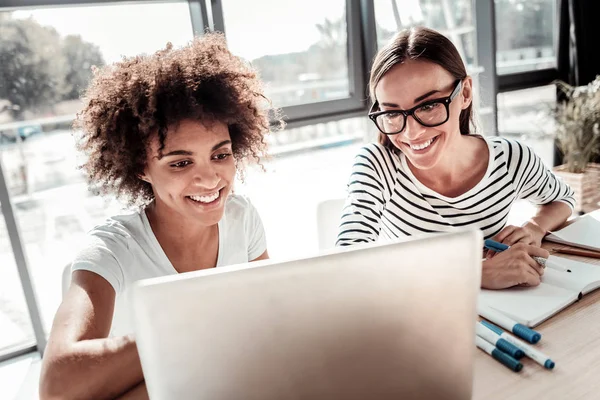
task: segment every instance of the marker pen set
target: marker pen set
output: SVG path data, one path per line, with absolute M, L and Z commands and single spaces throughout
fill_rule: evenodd
M 555 364 L 549 357 L 529 344 L 504 331 L 503 328 L 524 340 L 532 344 L 538 343 L 541 338 L 541 334 L 512 320 L 500 313 L 488 307 L 482 306 L 478 306 L 479 315 L 489 321 L 482 320 L 476 324 L 476 343 L 477 347 L 489 354 L 495 359 L 507 367 L 515 372 L 519 372 L 523 367 L 522 363 L 518 360 L 525 356 L 528 357 L 545 368 L 550 370 L 554 368 Z

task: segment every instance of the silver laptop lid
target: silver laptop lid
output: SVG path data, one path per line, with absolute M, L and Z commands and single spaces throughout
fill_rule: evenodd
M 479 230 L 429 236 L 400 243 L 366 245 L 336 250 L 317 257 L 281 262 L 275 260 L 201 271 L 142 281 L 135 286 L 132 295 L 136 339 L 148 390 L 152 399 L 278 399 L 467 399 L 471 398 L 476 300 L 480 285 L 482 237 Z

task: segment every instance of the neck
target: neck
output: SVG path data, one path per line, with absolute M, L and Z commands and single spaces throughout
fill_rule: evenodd
M 200 224 L 192 219 L 184 216 L 171 209 L 159 201 L 155 200 L 145 209 L 151 227 L 155 235 L 161 244 L 165 242 L 172 246 L 184 248 L 191 244 L 195 246 L 212 236 L 217 228 L 217 225 L 208 226 Z
M 441 158 L 435 166 L 425 171 L 417 169 L 408 162 L 408 164 L 415 177 L 423 184 L 439 192 L 443 192 L 457 184 L 463 182 L 465 178 L 477 163 L 477 144 L 476 138 L 470 135 L 458 135 L 446 148 Z M 455 157 L 458 153 L 462 157 Z

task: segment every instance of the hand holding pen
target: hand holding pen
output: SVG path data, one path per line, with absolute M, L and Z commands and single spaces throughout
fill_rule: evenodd
M 511 246 L 518 243 L 521 243 L 540 247 L 543 239 L 546 233 L 540 226 L 530 221 L 521 226 L 506 225 L 493 239 L 494 240 Z
M 543 268 L 549 267 L 558 271 L 565 272 L 572 272 L 555 261 L 557 260 L 550 260 L 549 257 L 533 256 L 531 257 Z M 491 251 L 498 252 L 502 252 L 511 248 L 507 244 L 500 243 L 490 239 L 486 239 L 484 246 Z
M 489 289 L 502 289 L 518 285 L 535 286 L 539 285 L 541 277 L 544 273 L 544 269 L 542 265 L 535 260 L 534 257 L 540 257 L 546 260 L 549 256 L 548 251 L 539 247 L 520 243 L 510 247 L 490 240 L 486 240 L 486 247 L 490 249 L 492 242 L 500 246 L 493 250 L 499 252 L 495 257 L 484 260 L 482 271 L 482 287 Z

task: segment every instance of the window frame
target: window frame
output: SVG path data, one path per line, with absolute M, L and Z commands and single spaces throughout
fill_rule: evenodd
M 547 69 L 533 70 L 524 72 L 504 75 L 498 75 L 498 93 L 506 92 L 548 85 L 552 83 L 554 80 L 559 79 L 559 72 L 557 68 L 549 68 Z
M 17 269 L 33 331 L 35 342 L 34 346 L 28 341 L 19 344 L 10 348 L 5 352 L 0 353 L 0 360 L 13 358 L 26 353 L 34 347 L 42 357 L 47 343 L 45 330 L 41 318 L 40 310 L 30 274 L 27 259 L 21 238 L 20 231 L 16 222 L 15 215 L 4 174 L 4 169 L 2 160 L 0 158 L 0 200 L 1 208 Z

